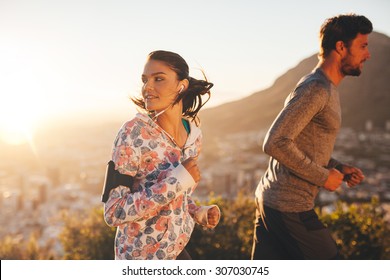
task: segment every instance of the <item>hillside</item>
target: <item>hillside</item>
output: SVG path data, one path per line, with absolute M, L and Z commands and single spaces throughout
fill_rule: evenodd
M 362 75 L 358 77 L 346 77 L 339 86 L 343 115 L 343 126 L 361 130 L 367 120 L 372 120 L 375 126 L 384 127 L 385 122 L 390 119 L 390 66 L 390 38 L 384 34 L 373 32 L 369 38 L 369 47 L 372 57 L 365 63 Z M 201 114 L 203 133 L 209 138 L 219 137 L 237 132 L 267 129 L 282 107 L 286 97 L 294 87 L 301 77 L 312 71 L 318 62 L 317 54 L 307 58 L 278 78 L 270 88 L 260 91 L 240 100 L 224 104 L 214 108 L 204 110 Z

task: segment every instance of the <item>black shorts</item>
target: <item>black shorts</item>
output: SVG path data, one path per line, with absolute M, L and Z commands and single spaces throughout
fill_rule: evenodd
M 257 210 L 252 253 L 252 259 L 257 259 L 262 260 L 266 259 L 270 260 L 293 259 L 310 259 L 314 260 L 331 259 L 338 259 L 338 252 L 336 244 L 331 235 L 329 230 L 322 224 L 314 210 L 294 213 L 288 212 L 281 212 L 271 208 L 264 206 L 264 216 L 265 225 L 260 215 L 260 211 Z

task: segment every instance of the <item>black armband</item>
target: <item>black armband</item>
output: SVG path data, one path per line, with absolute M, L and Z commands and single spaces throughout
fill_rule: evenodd
M 119 171 L 115 170 L 115 164 L 113 161 L 109 161 L 107 165 L 103 190 L 101 201 L 105 203 L 108 200 L 110 191 L 120 185 L 123 186 L 130 188 L 131 192 L 134 193 L 133 186 L 134 177 L 127 175 L 119 173 Z

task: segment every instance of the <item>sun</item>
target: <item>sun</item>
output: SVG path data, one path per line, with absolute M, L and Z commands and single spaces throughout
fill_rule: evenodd
M 3 83 L 0 87 L 2 94 L 0 106 L 0 142 L 1 142 L 11 145 L 19 145 L 27 143 L 31 143 L 34 131 L 42 114 L 42 103 L 38 95 L 33 92 L 29 91 L 26 85 L 20 84 L 22 85 L 13 84 L 13 87 L 8 83 Z
M 0 66 L 0 75 L 1 79 L 0 88 L 1 99 L 0 104 L 0 142 L 12 145 L 19 145 L 27 143 L 31 143 L 35 129 L 44 111 L 43 100 L 42 101 L 43 93 L 37 74 L 39 70 L 38 64 L 27 57 L 18 54 L 17 50 L 9 49 L 0 47 L 0 51 L 9 55 L 0 57 L 2 62 Z
M 8 92 L 5 90 L 9 89 L 8 94 L 2 95 L 0 107 L 0 141 L 10 145 L 19 145 L 27 143 L 31 143 L 33 136 L 34 130 L 36 127 L 42 111 L 42 105 L 39 99 L 33 94 L 29 95 L 27 91 L 20 90 L 12 94 L 12 89 L 9 88 L 5 88 L 3 83 L 2 88 L 2 92 Z
M 32 140 L 33 134 L 37 119 L 37 115 L 33 111 L 34 104 L 25 105 L 17 104 L 21 101 L 12 100 L 8 99 L 2 104 L 0 114 L 0 139 L 7 144 L 14 145 L 18 145 L 33 141 Z
M 0 127 L 0 139 L 7 144 L 14 145 L 18 145 L 23 144 L 27 142 L 31 142 L 33 133 L 33 125 L 30 123 L 20 119 L 13 119 L 11 120 L 1 121 L 2 123 Z

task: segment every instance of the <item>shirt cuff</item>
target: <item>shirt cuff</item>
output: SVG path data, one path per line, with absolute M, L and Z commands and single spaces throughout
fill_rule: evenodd
M 170 177 L 175 177 L 180 183 L 183 188 L 183 190 L 187 190 L 189 188 L 193 187 L 196 183 L 193 178 L 192 176 L 182 164 L 179 164 L 172 172 Z

